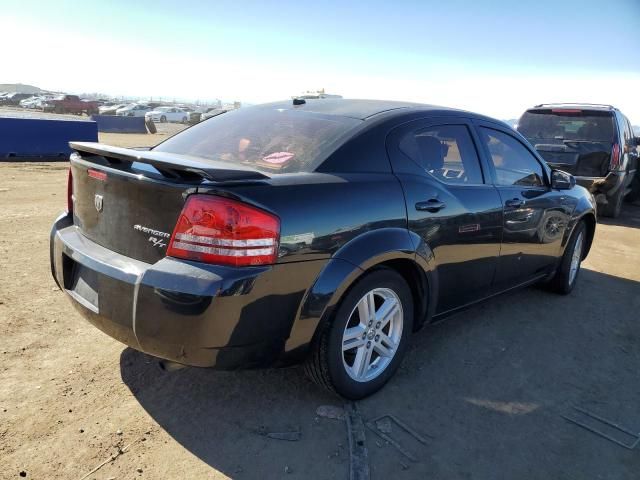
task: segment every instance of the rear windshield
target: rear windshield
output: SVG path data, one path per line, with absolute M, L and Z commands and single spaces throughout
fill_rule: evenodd
M 268 173 L 292 173 L 313 171 L 337 148 L 362 121 L 354 118 L 331 115 L 325 115 L 302 111 L 279 109 L 264 107 L 246 107 L 216 116 L 194 126 L 158 145 L 153 151 L 157 151 L 189 155 L 221 161 L 246 165 Z
M 576 140 L 600 142 L 614 142 L 614 125 L 611 113 L 567 109 L 563 111 L 547 109 L 543 110 L 527 111 L 521 118 L 517 127 L 518 131 L 533 143 L 539 140 Z

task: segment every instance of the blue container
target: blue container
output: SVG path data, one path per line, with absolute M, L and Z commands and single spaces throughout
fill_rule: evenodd
M 144 117 L 132 117 L 109 115 L 92 115 L 90 119 L 97 123 L 98 129 L 99 132 L 110 133 L 147 133 Z
M 0 117 L 0 160 L 13 159 L 19 159 L 23 157 L 34 158 L 39 157 L 67 159 L 72 151 L 68 145 L 70 141 L 77 141 L 98 142 L 98 132 L 96 122 L 90 121 L 12 118 Z

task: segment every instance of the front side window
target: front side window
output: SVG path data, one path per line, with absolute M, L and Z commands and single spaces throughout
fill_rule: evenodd
M 483 178 L 476 150 L 467 127 L 463 125 L 444 125 L 430 127 L 411 132 L 404 136 L 400 141 L 399 147 L 401 151 L 415 162 L 429 174 L 441 181 L 453 184 L 483 184 Z
M 504 186 L 516 185 L 525 186 L 544 186 L 544 174 L 542 166 L 526 147 L 513 137 L 502 132 L 488 128 L 480 127 L 481 136 L 490 154 L 496 175 L 496 184 Z

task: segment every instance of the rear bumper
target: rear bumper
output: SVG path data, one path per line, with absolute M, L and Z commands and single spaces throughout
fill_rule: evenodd
M 602 194 L 606 197 L 609 197 L 615 194 L 620 188 L 624 188 L 625 179 L 626 175 L 625 172 L 610 172 L 604 177 L 594 177 L 576 176 L 576 183 L 584 187 L 597 198 L 598 194 Z
M 271 366 L 283 358 L 284 347 L 303 296 L 322 266 L 310 266 L 315 262 L 244 268 L 231 268 L 165 258 L 154 264 L 148 264 L 116 253 L 89 240 L 81 234 L 68 215 L 62 215 L 53 225 L 50 241 L 51 265 L 53 277 L 83 317 L 106 334 L 133 348 L 158 357 L 187 365 L 228 369 Z

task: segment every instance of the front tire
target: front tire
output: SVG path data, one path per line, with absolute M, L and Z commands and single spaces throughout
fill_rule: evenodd
M 161 116 L 160 121 L 160 123 L 166 123 L 167 121 L 167 120 L 166 116 L 162 115 L 164 116 Z
M 413 302 L 410 289 L 401 275 L 391 269 L 379 269 L 367 274 L 356 283 L 342 299 L 330 324 L 325 325 L 313 347 L 313 351 L 307 364 L 307 372 L 314 382 L 346 398 L 354 400 L 369 396 L 381 388 L 393 375 L 399 366 L 406 350 L 413 327 Z
M 573 290 L 578 278 L 586 245 L 587 235 L 586 226 L 583 220 L 576 226 L 568 243 L 558 268 L 553 278 L 549 281 L 548 286 L 549 290 L 564 295 L 568 294 Z

